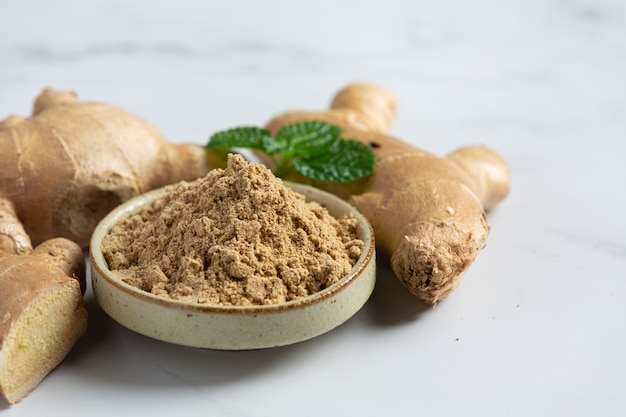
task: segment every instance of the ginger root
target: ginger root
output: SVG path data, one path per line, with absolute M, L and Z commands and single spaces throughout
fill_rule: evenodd
M 122 202 L 146 191 L 183 180 L 193 180 L 205 174 L 218 159 L 198 145 L 177 145 L 167 142 L 154 127 L 136 116 L 116 107 L 94 102 L 79 102 L 74 93 L 45 89 L 35 100 L 31 119 L 11 116 L 0 122 L 0 392 L 11 404 L 21 401 L 66 355 L 85 330 L 88 318 L 82 303 L 82 294 L 85 272 L 83 248 L 87 248 L 93 230 L 103 217 Z
M 44 377 L 61 362 L 87 328 L 87 312 L 83 305 L 82 297 L 85 287 L 85 263 L 82 249 L 75 243 L 63 238 L 56 238 L 42 243 L 29 254 L 18 256 L 8 256 L 0 258 L 0 392 L 10 405 L 18 403 L 39 384 Z
M 341 127 L 345 138 L 355 139 L 369 145 L 377 156 L 376 172 L 368 179 L 345 184 L 313 183 L 349 201 L 371 221 L 378 247 L 389 256 L 393 271 L 411 294 L 433 306 L 440 300 L 448 296 L 459 284 L 463 275 L 485 244 L 490 229 L 485 210 L 489 210 L 507 196 L 510 186 L 510 170 L 503 158 L 494 151 L 484 146 L 470 146 L 462 148 L 444 157 L 438 157 L 386 134 L 396 113 L 397 103 L 395 97 L 389 92 L 369 84 L 354 84 L 346 87 L 335 96 L 329 110 L 319 112 L 295 111 L 277 115 L 266 126 L 274 135 L 282 126 L 306 120 L 322 120 Z M 303 182 L 312 182 L 299 175 L 288 179 Z
M 35 100 L 31 119 L 11 116 L 0 122 L 0 253 L 24 253 L 30 245 L 27 238 L 35 245 L 54 237 L 65 237 L 86 248 L 94 228 L 103 217 L 122 202 L 146 191 L 183 180 L 192 180 L 205 174 L 211 166 L 210 156 L 200 145 L 186 144 L 180 145 L 167 142 L 155 128 L 143 120 L 119 108 L 101 103 L 78 101 L 74 93 L 45 89 Z

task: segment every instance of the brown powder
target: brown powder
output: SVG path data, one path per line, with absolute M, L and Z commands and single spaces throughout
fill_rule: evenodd
M 363 244 L 356 236 L 357 220 L 351 215 L 336 220 L 319 204 L 305 201 L 303 196 L 289 189 L 264 166 L 248 162 L 240 155 L 229 155 L 227 169 L 213 170 L 205 177 L 190 183 L 184 182 L 168 187 L 165 194 L 151 206 L 126 219 L 119 221 L 103 240 L 102 251 L 110 269 L 128 284 L 163 297 L 213 305 L 262 305 L 283 302 L 310 295 L 335 283 L 349 272 L 362 252 Z

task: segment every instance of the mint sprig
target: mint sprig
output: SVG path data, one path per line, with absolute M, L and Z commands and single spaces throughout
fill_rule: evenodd
M 322 121 L 314 120 L 287 125 L 278 131 L 275 138 L 267 129 L 252 127 L 240 127 L 218 132 L 211 136 L 206 148 L 210 150 L 230 150 L 234 148 L 247 148 L 266 153 L 274 165 L 274 173 L 278 176 L 283 176 L 292 170 L 312 179 L 325 182 L 348 182 L 369 176 L 374 172 L 375 162 L 375 155 L 368 146 L 358 141 L 341 138 L 342 131 L 340 127 Z

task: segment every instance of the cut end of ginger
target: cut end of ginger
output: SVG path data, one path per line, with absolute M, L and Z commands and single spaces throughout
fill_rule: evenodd
M 87 327 L 87 312 L 82 303 L 82 294 L 78 280 L 68 279 L 41 291 L 28 304 L 14 321 L 10 312 L 0 319 L 0 357 L 0 393 L 11 406 L 20 402 L 64 359 L 77 340 L 83 335 Z

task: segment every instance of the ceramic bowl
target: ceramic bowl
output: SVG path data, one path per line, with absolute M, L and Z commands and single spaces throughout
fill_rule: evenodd
M 110 271 L 101 251 L 101 241 L 119 219 L 133 214 L 162 195 L 166 189 L 159 189 L 136 197 L 119 206 L 100 222 L 92 237 L 90 251 L 92 287 L 97 301 L 108 315 L 122 325 L 136 332 L 152 338 L 180 345 L 223 350 L 244 350 L 266 348 L 296 343 L 315 337 L 329 331 L 345 322 L 363 306 L 373 291 L 376 275 L 374 238 L 372 229 L 365 217 L 344 201 L 331 194 L 309 186 L 284 182 L 287 186 L 304 195 L 308 201 L 313 200 L 326 207 L 331 215 L 337 218 L 351 211 L 358 220 L 358 236 L 365 244 L 362 255 L 349 274 L 335 284 L 310 296 L 287 302 L 263 306 L 225 306 L 197 304 L 155 296 L 125 283 Z

